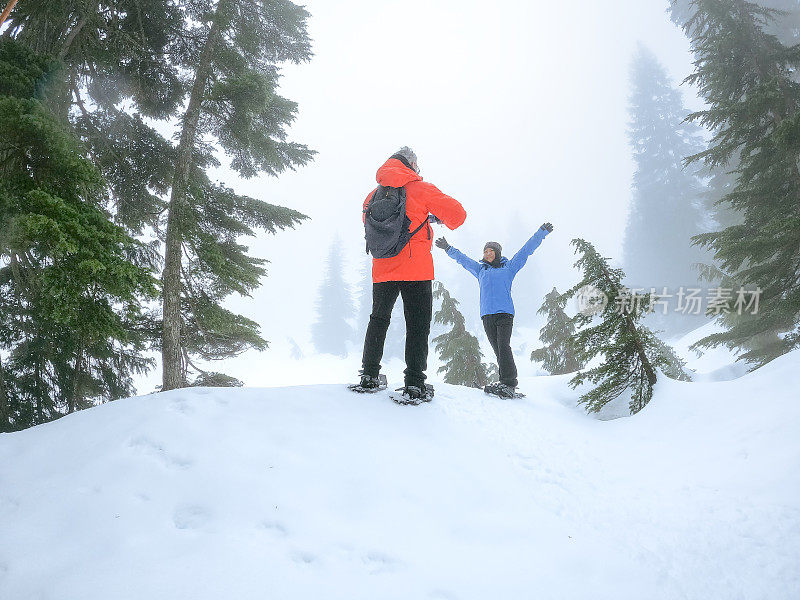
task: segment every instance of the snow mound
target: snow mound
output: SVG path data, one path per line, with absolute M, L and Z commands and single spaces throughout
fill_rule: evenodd
M 600 422 L 565 404 L 577 395 L 566 386 L 569 376 L 525 379 L 525 400 L 501 401 L 470 389 L 439 384 L 433 403 L 416 407 L 397 407 L 384 394 L 357 396 L 338 385 L 250 389 L 187 389 L 115 402 L 19 433 L 0 436 L 0 598 L 15 599 L 362 599 L 615 598 L 792 600 L 800 589 L 800 404 L 797 400 L 800 353 L 791 353 L 733 382 L 660 382 L 650 406 L 633 418 Z
M 724 346 L 697 351 L 688 349 L 692 344 L 709 335 L 726 331 L 724 327 L 716 321 L 712 321 L 678 338 L 666 341 L 686 362 L 694 381 L 727 381 L 739 378 L 749 371 L 752 366 L 744 361 L 737 361 L 737 353 Z

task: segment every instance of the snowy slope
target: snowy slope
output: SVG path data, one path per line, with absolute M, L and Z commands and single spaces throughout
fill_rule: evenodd
M 570 376 L 529 378 L 521 382 L 529 397 L 519 401 L 499 401 L 474 390 L 438 384 L 435 402 L 415 408 L 393 405 L 384 394 L 359 397 L 334 384 L 284 388 L 183 390 L 119 401 L 19 433 L 0 436 L 0 598 L 17 600 L 206 599 L 650 599 L 790 600 L 800 597 L 800 377 L 800 353 L 795 352 L 735 381 L 687 383 L 662 380 L 650 405 L 636 417 L 599 422 L 573 406 L 576 394 L 565 385 Z
M 735 379 L 747 373 L 751 366 L 744 361 L 736 361 L 737 353 L 724 346 L 703 349 L 699 352 L 688 349 L 692 344 L 709 335 L 726 331 L 724 327 L 716 321 L 712 321 L 707 324 L 690 332 L 679 338 L 665 341 L 687 362 L 687 368 L 693 372 L 693 381 L 725 381 Z

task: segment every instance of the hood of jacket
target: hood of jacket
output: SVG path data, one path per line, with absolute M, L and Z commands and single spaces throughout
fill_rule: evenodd
M 393 158 L 389 158 L 378 170 L 376 176 L 377 183 L 382 186 L 395 187 L 401 187 L 413 181 L 421 181 L 422 177 L 413 170 L 405 165 L 400 160 Z

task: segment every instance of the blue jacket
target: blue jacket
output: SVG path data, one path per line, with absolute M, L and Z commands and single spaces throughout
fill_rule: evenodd
M 502 256 L 500 267 L 493 267 L 483 260 L 479 262 L 471 259 L 452 246 L 447 250 L 447 254 L 478 279 L 480 291 L 480 307 L 481 317 L 491 314 L 502 313 L 514 314 L 514 307 L 511 295 L 511 289 L 514 278 L 521 268 L 527 263 L 528 257 L 532 254 L 549 232 L 545 229 L 540 228 L 510 260 Z

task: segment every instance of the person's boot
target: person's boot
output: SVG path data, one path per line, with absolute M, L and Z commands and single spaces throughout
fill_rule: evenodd
M 499 390 L 500 382 L 495 382 L 484 386 L 484 393 L 492 395 L 499 396 Z
M 498 381 L 484 387 L 484 392 L 488 394 L 507 399 L 516 397 L 515 388 Z
M 418 405 L 424 402 L 430 402 L 434 395 L 434 390 L 432 385 L 427 384 L 422 388 L 412 385 L 407 385 L 396 390 L 401 395 L 391 394 L 392 400 L 399 404 L 406 405 Z
M 509 385 L 500 382 L 498 386 L 498 395 L 502 398 L 515 398 L 515 388 Z
M 385 375 L 379 374 L 377 377 L 362 373 L 360 381 L 358 384 L 353 384 L 348 386 L 349 390 L 359 393 L 374 393 L 386 389 L 387 385 L 387 379 Z

